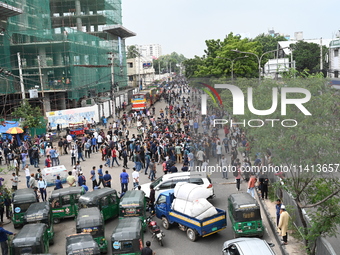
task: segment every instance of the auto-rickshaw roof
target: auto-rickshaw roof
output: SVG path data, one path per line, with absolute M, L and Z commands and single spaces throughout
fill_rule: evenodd
M 128 217 L 130 218 L 125 218 L 119 219 L 119 222 L 111 237 L 112 241 L 127 240 L 139 239 L 141 236 L 141 231 L 142 227 L 140 218 L 136 217 Z
M 16 191 L 15 192 L 13 196 L 13 204 L 19 204 L 32 202 L 36 202 L 36 196 L 33 189 L 29 188 L 24 188 L 26 189 L 20 189 Z
M 12 246 L 15 247 L 27 247 L 31 246 L 40 245 L 42 241 L 43 243 L 43 239 L 44 231 L 45 233 L 47 227 L 46 224 L 42 223 L 37 223 L 33 224 L 28 224 L 24 225 L 22 229 L 19 232 L 14 238 L 12 242 Z
M 245 210 L 253 208 L 259 208 L 258 202 L 248 193 L 236 193 L 230 195 L 229 198 L 233 204 L 235 210 Z
M 140 206 L 144 207 L 144 201 L 145 199 L 144 192 L 140 190 L 129 190 L 131 191 L 127 191 L 121 199 L 120 204 L 120 206 L 125 207 L 131 207 L 136 206 L 134 207 Z
M 92 207 L 90 208 L 83 208 L 79 210 L 76 220 L 76 228 L 78 229 L 80 228 L 93 227 L 97 226 L 102 227 L 104 224 L 103 218 L 101 213 L 99 209 L 96 207 Z
M 48 219 L 50 212 L 51 208 L 49 203 L 47 202 L 42 202 L 38 203 L 34 203 L 30 205 L 26 212 L 24 216 L 25 221 L 28 222 L 34 222 L 42 220 Z
M 56 198 L 60 196 L 75 194 L 83 194 L 84 192 L 84 188 L 80 186 L 76 187 L 70 187 L 54 190 L 52 191 L 51 198 Z
M 98 245 L 94 240 L 91 234 L 85 233 L 81 234 L 77 234 L 71 235 L 66 238 L 66 254 L 68 255 L 77 254 L 84 254 L 84 252 L 90 252 L 91 250 L 91 254 L 100 254 L 100 250 Z
M 117 193 L 116 190 L 106 187 L 104 188 L 95 190 L 91 192 L 87 192 L 87 193 L 81 196 L 80 195 L 79 201 L 80 203 L 89 204 L 97 204 L 99 199 L 107 195 L 111 194 L 115 194 Z

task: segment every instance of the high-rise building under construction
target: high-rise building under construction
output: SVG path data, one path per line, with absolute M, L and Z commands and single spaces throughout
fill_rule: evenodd
M 80 106 L 80 100 L 92 97 L 108 96 L 115 87 L 123 88 L 127 86 L 127 79 L 125 45 L 125 38 L 135 35 L 122 26 L 121 0 L 25 0 L 19 1 L 7 0 L 6 4 L 22 11 L 12 15 L 1 15 L 5 12 L 0 8 L 0 105 L 6 115 L 19 104 L 23 97 L 29 97 L 29 89 L 38 89 L 40 98 L 44 97 L 46 111 L 59 110 Z M 38 100 L 37 105 L 42 102 Z

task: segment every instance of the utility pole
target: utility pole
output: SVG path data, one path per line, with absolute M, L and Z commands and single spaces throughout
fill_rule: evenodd
M 320 38 L 320 69 L 321 73 L 323 69 L 323 49 L 322 42 L 322 38 Z
M 23 101 L 26 98 L 25 95 L 24 83 L 23 78 L 22 70 L 21 61 L 20 52 L 17 52 L 18 63 L 19 73 L 20 82 L 22 97 Z
M 111 52 L 108 53 L 112 56 L 108 59 L 111 60 L 110 66 L 111 64 L 111 89 L 110 93 L 112 102 L 112 111 L 113 119 L 115 122 L 116 114 L 116 105 L 115 101 L 114 84 L 114 54 Z
M 45 102 L 44 89 L 43 80 L 42 76 L 43 76 L 41 69 L 41 60 L 39 55 L 37 56 L 38 60 L 39 73 L 40 81 L 41 88 L 42 100 L 43 110 L 44 116 L 45 118 Z
M 158 67 L 159 71 L 158 75 L 159 75 L 158 79 L 160 80 L 160 61 L 158 61 Z

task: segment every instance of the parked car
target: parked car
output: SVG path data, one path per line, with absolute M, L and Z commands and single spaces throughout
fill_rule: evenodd
M 238 238 L 236 239 L 232 239 L 227 241 L 223 244 L 222 253 L 224 255 L 259 255 L 257 254 L 266 255 L 275 255 L 275 254 L 271 248 L 275 245 L 271 243 L 268 243 L 264 240 L 257 238 Z
M 152 184 L 155 190 L 155 199 L 157 199 L 160 193 L 170 190 L 174 189 L 177 183 L 182 182 L 191 183 L 195 184 L 200 185 L 209 189 L 210 193 L 208 198 L 212 198 L 215 196 L 213 186 L 211 180 L 207 175 L 206 172 L 184 172 L 180 173 L 167 174 L 162 176 L 153 182 L 148 183 L 141 185 L 141 190 L 143 190 L 146 195 L 147 201 L 150 193 L 150 185 Z

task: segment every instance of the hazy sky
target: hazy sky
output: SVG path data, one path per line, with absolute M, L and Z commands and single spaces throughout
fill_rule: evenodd
M 170 1 L 158 0 L 122 0 L 123 26 L 137 34 L 137 36 L 126 39 L 126 44 L 160 44 L 164 55 L 175 51 L 191 59 L 194 55 L 203 56 L 205 47 L 205 39 L 222 39 L 231 32 L 235 34 L 247 35 L 252 38 L 262 33 L 267 33 L 269 29 L 273 29 L 277 32 L 294 37 L 294 32 L 303 31 L 304 39 L 329 38 L 334 38 L 340 27 L 338 14 L 340 6 L 339 0 L 326 0 L 322 1 L 308 0 L 284 0 L 280 1 L 266 0 L 241 0 L 237 1 L 227 0 L 174 0 Z

